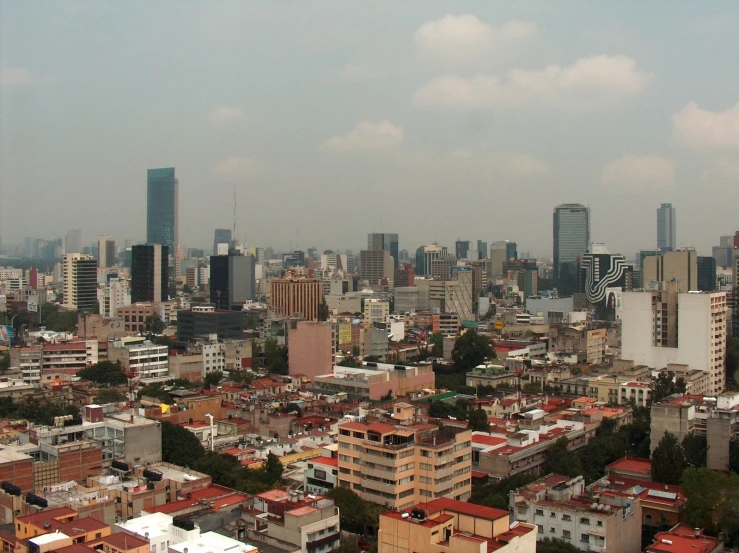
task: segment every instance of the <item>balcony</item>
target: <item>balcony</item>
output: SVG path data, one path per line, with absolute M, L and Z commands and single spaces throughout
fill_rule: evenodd
M 364 439 L 366 440 L 362 440 L 363 445 L 368 446 L 395 451 L 405 449 L 413 446 L 416 444 L 412 441 L 398 444 L 384 443 L 377 441 L 370 440 Z
M 588 547 L 587 551 L 593 552 L 596 553 L 605 553 L 606 549 L 606 547 L 605 546 L 601 546 L 590 544 Z
M 362 469 L 361 471 L 363 476 L 374 476 L 374 477 L 390 479 L 396 475 L 396 471 L 392 469 L 384 469 L 376 467 L 367 467 L 365 463 L 361 463 Z

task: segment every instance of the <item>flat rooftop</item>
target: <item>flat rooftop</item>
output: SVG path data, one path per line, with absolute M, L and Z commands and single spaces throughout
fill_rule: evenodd
M 178 553 L 184 553 L 186 549 L 188 553 L 223 553 L 227 551 L 230 553 L 251 553 L 257 551 L 257 547 L 213 532 L 207 532 L 200 535 L 197 540 L 183 542 L 176 544 L 170 544 L 169 549 Z
M 207 475 L 194 471 L 161 464 L 153 465 L 150 468 L 161 472 L 164 478 L 178 482 L 190 482 L 207 478 Z

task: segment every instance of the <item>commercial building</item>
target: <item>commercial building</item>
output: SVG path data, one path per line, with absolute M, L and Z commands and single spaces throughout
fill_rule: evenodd
M 393 278 L 394 289 L 397 289 L 399 287 L 413 287 L 415 278 L 415 272 L 413 268 L 410 264 L 405 264 L 404 266 L 395 270 Z
M 132 250 L 131 291 L 131 299 L 132 303 L 147 302 L 157 303 L 168 300 L 168 272 L 169 246 L 160 244 L 147 244 L 143 245 L 133 245 Z
M 663 203 L 657 210 L 657 248 L 663 251 L 670 251 L 676 249 L 676 210 L 671 203 Z
M 337 334 L 335 325 L 327 322 L 298 321 L 295 328 L 290 328 L 288 332 L 289 362 L 289 375 L 304 375 L 310 378 L 331 372 L 336 352 Z
M 145 383 L 163 381 L 170 379 L 168 359 L 168 347 L 152 343 L 143 337 L 124 337 L 111 343 L 108 349 L 108 359 L 112 362 L 120 361 L 123 367 L 136 372 L 141 382 Z
M 590 208 L 580 204 L 562 204 L 555 207 L 553 213 L 553 246 L 554 268 L 554 278 L 562 278 L 568 275 L 573 278 L 575 274 L 577 257 L 584 254 L 588 251 L 590 242 Z
M 622 290 L 631 289 L 630 269 L 623 255 L 604 253 L 587 253 L 582 255 L 578 277 L 578 291 L 585 294 L 589 304 L 595 304 L 606 305 L 609 288 L 618 288 Z
M 116 311 L 119 318 L 123 319 L 125 331 L 133 333 L 143 333 L 146 329 L 147 320 L 155 316 L 159 316 L 166 323 L 166 319 L 163 315 L 163 306 L 160 304 L 154 304 L 150 302 L 141 302 L 117 307 Z
M 321 394 L 333 395 L 339 393 L 345 393 L 351 399 L 365 399 L 378 400 L 390 394 L 394 398 L 403 397 L 413 392 L 419 392 L 427 388 L 435 388 L 435 376 L 431 365 L 413 366 L 394 365 L 383 363 L 371 363 L 365 363 L 360 367 L 346 367 L 335 365 L 333 371 L 313 378 L 313 389 Z
M 118 308 L 131 305 L 131 298 L 130 289 L 126 281 L 116 277 L 108 278 L 102 286 L 98 288 L 98 302 L 100 310 L 100 314 L 107 318 L 114 318 L 118 317 Z
M 363 312 L 363 317 L 365 325 L 370 326 L 376 323 L 386 323 L 390 313 L 390 303 L 388 300 L 374 299 L 367 299 L 364 301 Z
M 304 484 L 305 488 L 309 493 L 318 494 L 324 494 L 336 487 L 338 480 L 338 458 L 335 451 L 324 449 L 321 456 L 310 459 L 307 463 L 307 469 L 304 474 Z
M 670 363 L 683 364 L 710 374 L 711 380 L 710 394 L 714 395 L 723 391 L 725 384 L 724 365 L 726 353 L 727 318 L 727 298 L 724 292 L 710 293 L 700 292 L 678 293 L 676 282 L 668 282 L 665 290 L 624 292 L 622 298 L 622 341 L 621 358 L 657 369 L 663 369 Z
M 697 261 L 697 289 L 700 291 L 715 291 L 717 288 L 717 279 L 716 258 L 709 256 L 698 256 Z
M 444 246 L 440 246 L 437 244 L 428 245 L 419 247 L 416 251 L 416 256 L 415 271 L 417 275 L 424 276 L 431 276 L 432 260 L 448 255 L 448 249 Z
M 377 287 L 382 280 L 393 280 L 395 266 L 391 255 L 388 251 L 381 249 L 373 249 L 371 250 L 360 250 L 360 280 L 367 281 L 371 287 Z
M 445 289 L 444 306 L 446 311 L 452 313 L 456 313 L 461 321 L 469 321 L 475 319 L 474 310 L 476 300 L 478 295 L 473 292 L 473 271 L 469 270 L 460 270 L 455 273 L 455 279 L 444 283 Z
M 318 320 L 318 312 L 322 299 L 322 285 L 320 280 L 313 278 L 305 278 L 290 277 L 286 278 L 278 278 L 270 280 L 270 295 L 269 306 L 278 314 L 290 317 L 297 317 L 308 320 Z
M 98 268 L 106 268 L 114 266 L 116 263 L 116 248 L 115 241 L 109 235 L 100 235 L 98 242 Z
M 82 243 L 82 229 L 75 229 L 73 230 L 69 230 L 67 231 L 64 243 L 64 249 L 63 253 L 68 254 L 82 253 L 83 248 Z
M 399 245 L 398 234 L 394 233 L 369 233 L 367 249 L 369 250 L 380 249 L 387 251 L 393 259 L 393 268 L 397 269 L 399 265 Z
M 225 249 L 227 253 L 229 247 L 230 247 L 232 239 L 232 233 L 231 229 L 215 229 L 214 234 L 214 239 L 212 256 L 221 255 L 223 250 Z
M 75 253 L 68 253 L 63 256 L 63 308 L 70 310 L 79 310 L 88 311 L 92 309 L 97 301 L 97 262 L 92 256 Z
M 455 256 L 457 260 L 463 259 L 467 259 L 468 253 L 470 249 L 470 241 L 465 241 L 457 240 L 455 243 Z
M 421 311 L 427 311 L 429 308 L 428 294 L 429 290 L 428 287 L 396 287 L 393 292 L 394 296 L 394 313 L 399 314 L 403 314 Z
M 146 240 L 148 244 L 159 244 L 168 246 L 167 254 L 174 256 L 174 275 L 176 275 L 177 253 L 179 242 L 179 204 L 179 182 L 175 175 L 175 168 L 159 168 L 147 170 L 147 231 Z
M 433 424 L 402 425 L 397 422 L 412 417 L 413 406 L 395 404 L 394 409 L 395 423 L 378 422 L 374 423 L 349 422 L 339 425 L 339 486 L 352 489 L 365 500 L 386 505 L 393 509 L 404 510 L 424 501 L 441 498 L 467 500 L 471 492 L 471 431 L 448 427 L 442 430 Z
M 384 361 L 387 356 L 389 348 L 388 343 L 389 338 L 387 330 L 372 326 L 360 329 L 360 347 L 361 355 L 365 357 L 372 356 Z
M 210 301 L 217 309 L 230 310 L 249 301 L 253 301 L 256 296 L 255 265 L 255 258 L 251 254 L 241 255 L 232 249 L 228 255 L 215 255 L 210 257 Z
M 217 310 L 211 306 L 195 306 L 188 310 L 180 310 L 177 314 L 177 336 L 179 340 L 185 342 L 200 338 L 206 338 L 211 335 L 216 335 L 219 340 L 237 340 L 243 338 L 244 326 L 244 316 L 242 312 Z
M 646 289 L 651 283 L 665 283 L 676 281 L 678 285 L 678 292 L 690 292 L 698 289 L 698 278 L 697 261 L 698 257 L 695 250 L 687 249 L 673 251 L 668 251 L 658 255 L 647 256 L 643 259 L 642 284 Z
M 378 553 L 411 553 L 415 552 L 444 553 L 485 553 L 489 552 L 504 553 L 535 553 L 537 530 L 535 525 L 517 522 L 511 523 L 508 511 L 443 498 L 420 503 L 408 512 L 389 511 L 381 515 L 378 536 Z

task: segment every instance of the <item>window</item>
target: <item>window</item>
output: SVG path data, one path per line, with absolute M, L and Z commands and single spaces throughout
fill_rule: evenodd
M 535 515 L 539 516 L 543 516 L 544 514 L 543 510 L 541 509 L 537 509 L 536 508 Z
M 550 512 L 550 518 L 556 518 L 556 513 L 554 512 Z
M 598 520 L 596 524 L 597 527 L 603 527 L 603 522 L 600 520 Z
M 565 521 L 569 521 L 571 520 L 571 516 L 567 514 L 563 514 L 562 516 L 562 520 Z
M 589 518 L 584 517 L 580 519 L 580 523 L 583 524 L 588 524 L 590 523 Z
M 554 527 L 550 527 L 550 533 L 555 534 L 556 534 L 556 529 Z
M 645 522 L 644 520 L 645 525 L 653 526 L 653 519 L 652 515 L 646 515 L 645 518 Z
M 581 537 L 581 541 L 587 543 L 589 543 L 590 539 L 589 541 L 590 536 L 587 534 L 582 534 Z
M 538 531 L 540 533 L 544 533 L 544 529 L 542 525 L 537 525 Z
M 152 544 L 151 547 L 151 551 L 152 553 L 156 553 L 156 544 Z
M 563 530 L 563 532 L 562 537 L 565 539 L 569 539 L 571 538 L 571 534 L 569 530 Z

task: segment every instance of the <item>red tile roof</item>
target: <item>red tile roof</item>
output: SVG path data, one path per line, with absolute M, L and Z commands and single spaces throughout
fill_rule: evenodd
M 311 459 L 309 462 L 316 464 L 326 465 L 327 466 L 338 466 L 338 458 L 322 456 Z
M 473 434 L 472 439 L 472 444 L 479 444 L 489 446 L 494 446 L 499 445 L 508 441 L 504 438 L 479 434 Z
M 612 470 L 650 475 L 652 466 L 652 460 L 633 457 L 625 457 L 620 459 L 619 459 L 606 466 L 606 470 L 610 469 Z
M 106 543 L 120 550 L 126 551 L 149 545 L 149 542 L 124 532 L 118 532 L 88 543 L 92 546 L 99 543 Z
M 472 504 L 466 502 L 445 498 L 439 498 L 427 503 L 417 505 L 418 509 L 425 509 L 429 514 L 445 511 L 468 515 L 489 520 L 496 520 L 509 515 L 509 511 Z
M 355 422 L 349 422 L 339 426 L 341 428 L 350 430 L 365 431 L 363 432 L 371 431 L 383 434 L 392 432 L 396 430 L 395 426 L 390 424 L 377 422 L 368 425 L 363 423 Z

